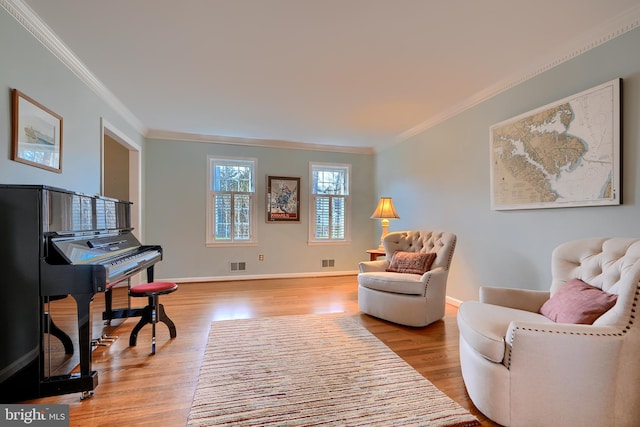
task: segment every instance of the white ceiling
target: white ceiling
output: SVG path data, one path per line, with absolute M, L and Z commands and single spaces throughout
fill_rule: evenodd
M 202 137 L 223 136 L 379 149 L 391 145 L 529 77 L 638 25 L 639 0 L 296 0 L 8 0 L 21 8 L 26 3 L 81 62 L 127 109 L 146 135 L 159 137 L 185 133 Z

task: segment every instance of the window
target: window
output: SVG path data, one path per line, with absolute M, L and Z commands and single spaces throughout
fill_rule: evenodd
M 350 211 L 350 183 L 349 178 L 351 166 L 347 164 L 336 164 L 310 163 L 310 219 L 309 242 L 343 242 L 350 241 L 350 229 L 349 225 Z
M 218 158 L 209 156 L 208 163 L 207 236 L 206 243 L 210 246 L 234 244 L 255 244 L 257 240 L 255 234 L 256 213 L 255 178 L 257 159 Z

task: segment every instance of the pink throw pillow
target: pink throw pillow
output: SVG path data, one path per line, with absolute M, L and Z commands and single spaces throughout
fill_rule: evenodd
M 390 272 L 409 273 L 416 274 L 423 274 L 428 271 L 429 271 L 436 257 L 437 253 L 430 253 L 410 252 L 396 251 L 392 256 L 389 267 L 385 271 Z
M 551 298 L 544 303 L 539 312 L 546 317 L 558 323 L 587 324 L 592 324 L 599 317 L 615 305 L 617 300 L 617 295 L 605 292 L 578 279 L 574 278 L 565 283 Z

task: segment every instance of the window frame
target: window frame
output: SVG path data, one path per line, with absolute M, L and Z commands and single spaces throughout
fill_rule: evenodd
M 309 161 L 309 175 L 308 220 L 309 224 L 308 235 L 308 244 L 312 245 L 343 244 L 351 244 L 351 216 L 352 212 L 351 207 L 351 183 L 352 165 L 347 163 L 330 163 Z M 330 237 L 326 238 L 316 238 L 316 200 L 317 196 L 314 192 L 314 175 L 313 173 L 315 169 L 339 169 L 345 172 L 345 185 L 346 194 L 340 195 L 335 195 L 344 199 L 344 237 L 339 239 Z
M 206 194 L 206 231 L 205 246 L 210 247 L 249 246 L 254 246 L 258 244 L 257 231 L 257 209 L 258 211 L 257 183 L 256 179 L 258 164 L 258 158 L 234 157 L 207 155 Z M 232 233 L 231 239 L 227 240 L 216 240 L 215 233 L 215 218 L 214 199 L 217 194 L 249 194 L 250 199 L 249 230 L 249 240 L 235 240 Z M 252 169 L 251 183 L 252 191 L 248 192 L 218 191 L 214 190 L 214 178 L 215 166 L 221 164 L 251 165 Z M 234 215 L 233 206 L 232 208 L 232 218 Z

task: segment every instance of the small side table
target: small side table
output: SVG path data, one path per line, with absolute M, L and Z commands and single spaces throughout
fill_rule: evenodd
M 375 248 L 377 249 L 370 249 L 365 251 L 370 255 L 370 261 L 374 261 L 375 260 L 380 256 L 385 256 L 386 254 L 384 250 L 382 250 Z

